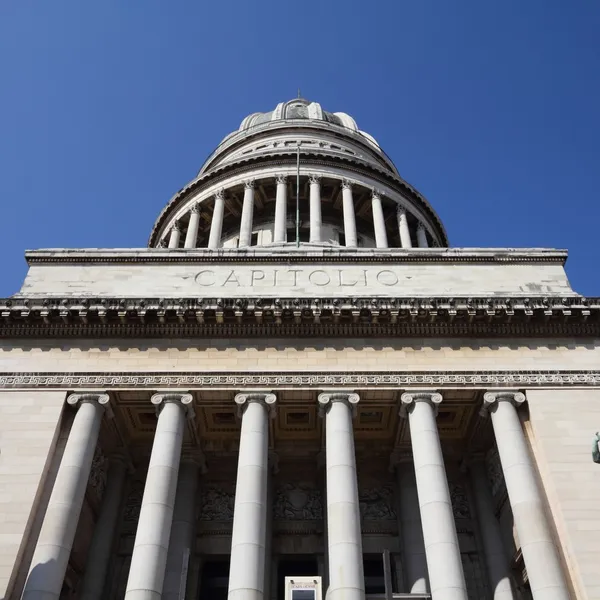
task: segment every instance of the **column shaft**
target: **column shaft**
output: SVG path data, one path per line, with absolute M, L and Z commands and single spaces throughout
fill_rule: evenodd
M 511 392 L 489 392 L 484 395 L 484 402 L 490 409 L 493 427 L 512 512 L 534 600 L 568 600 L 569 595 L 559 558 L 545 512 L 541 492 L 538 487 L 534 467 L 527 446 L 517 411 L 513 403 L 521 404 L 525 399 L 524 394 Z
M 254 200 L 254 181 L 249 181 L 245 183 L 244 194 L 240 226 L 239 247 L 247 247 L 251 245 L 251 241 L 253 222 Z
M 320 176 L 314 175 L 310 177 L 310 242 L 322 242 L 321 231 L 322 220 L 321 213 L 321 205 Z
M 406 211 L 402 208 L 399 208 L 397 214 L 398 223 L 400 239 L 402 248 L 412 248 L 412 243 L 409 230 Z
M 352 416 L 353 406 L 359 399 L 357 394 L 341 394 L 334 393 L 319 395 L 319 402 L 325 411 L 326 458 L 326 487 L 329 578 L 328 600 L 365 600 L 360 512 L 358 494 Z
M 453 512 L 435 415 L 435 406 L 442 401 L 441 394 L 428 392 L 409 392 L 402 395 L 402 403 L 408 413 L 416 480 L 431 593 L 434 600 L 468 600 Z
M 418 228 L 417 229 L 417 237 L 418 247 L 423 248 L 427 248 L 428 246 L 428 242 L 426 234 L 426 230 L 422 224 L 419 224 Z
M 112 547 L 120 513 L 121 503 L 127 475 L 127 467 L 123 458 L 117 457 L 112 459 L 109 469 L 101 507 L 94 531 L 88 554 L 80 596 L 81 600 L 101 600 L 111 555 Z
M 220 246 L 222 231 L 224 212 L 224 192 L 221 190 L 215 194 L 214 206 L 209 236 L 208 249 L 218 249 Z
M 277 243 L 285 243 L 287 240 L 287 177 L 284 175 L 278 175 L 277 179 L 275 209 L 275 220 L 273 241 Z
M 469 467 L 475 506 L 484 550 L 489 582 L 493 600 L 514 600 L 513 591 L 511 587 L 509 562 L 503 544 L 499 524 L 494 513 L 493 499 L 486 475 L 484 461 L 480 459 L 471 462 Z
M 173 516 L 162 595 L 162 600 L 178 600 L 184 596 L 186 581 L 183 575 L 188 568 L 194 549 L 196 495 L 198 484 L 198 465 L 193 461 L 188 460 L 181 464 L 179 471 Z
M 235 400 L 242 408 L 243 413 L 242 420 L 237 475 L 231 550 L 228 600 L 263 600 L 265 569 L 267 502 L 268 440 L 268 405 L 276 402 L 273 394 L 238 394 Z
M 100 428 L 104 407 L 108 402 L 108 395 L 92 395 L 74 394 L 67 399 L 69 404 L 80 404 L 74 419 L 50 498 L 36 546 L 21 600 L 55 600 L 59 598 L 84 499 Z
M 354 204 L 351 183 L 345 180 L 342 185 L 343 216 L 344 220 L 344 227 L 345 243 L 346 247 L 357 247 L 357 236 Z
M 376 244 L 377 248 L 388 248 L 388 242 L 383 211 L 381 199 L 380 195 L 375 192 L 372 196 L 372 211 Z
M 171 230 L 169 239 L 168 248 L 175 249 L 179 247 L 180 235 L 181 233 L 179 224 L 176 220 Z
M 419 593 L 423 594 L 428 592 L 429 588 L 428 582 L 427 565 L 417 490 L 414 465 L 405 463 L 398 466 L 396 471 L 397 475 L 397 485 L 399 493 L 399 512 L 403 554 L 403 564 L 405 577 L 406 591 L 415 594 Z
M 184 248 L 195 248 L 197 245 L 197 238 L 199 226 L 200 218 L 200 210 L 198 205 L 195 205 L 192 209 L 190 214 L 190 218 L 186 235 L 184 243 Z
M 185 422 L 185 404 L 191 403 L 191 395 L 166 395 L 158 394 L 151 399 L 155 405 L 162 405 L 158 419 L 147 475 L 131 561 L 125 596 L 125 600 L 160 600 L 163 587 L 178 477 L 179 467 Z

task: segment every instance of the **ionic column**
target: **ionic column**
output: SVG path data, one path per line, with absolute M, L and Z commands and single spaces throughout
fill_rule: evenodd
M 469 470 L 476 512 L 483 545 L 492 600 L 514 600 L 515 597 L 511 586 L 509 561 L 503 545 L 499 522 L 494 513 L 493 499 L 487 477 L 483 457 L 473 457 L 469 462 Z
M 407 219 L 407 215 L 405 209 L 399 207 L 397 211 L 397 217 L 400 239 L 402 249 L 403 248 L 412 248 L 412 243 L 409 229 Z
M 125 596 L 125 600 L 161 600 L 173 514 L 186 415 L 191 408 L 192 396 L 187 393 L 160 393 L 154 395 L 151 400 L 159 412 L 158 420 L 149 464 L 134 545 Z
M 528 449 L 516 408 L 525 401 L 525 395 L 519 392 L 505 391 L 489 391 L 484 396 L 484 406 L 489 410 L 512 512 L 534 600 L 568 600 L 569 596 L 558 554 L 544 509 L 541 492 L 538 486 L 534 468 Z
M 419 223 L 417 229 L 417 237 L 418 247 L 421 248 L 427 248 L 428 246 L 428 242 L 425 228 L 423 224 Z
M 198 203 L 196 203 L 191 210 L 189 222 L 184 243 L 184 248 L 195 248 L 197 244 L 197 238 L 199 226 L 200 214 L 200 208 Z
M 283 174 L 279 174 L 276 179 L 277 184 L 276 189 L 275 212 L 275 221 L 273 241 L 279 243 L 285 243 L 287 236 L 286 226 L 287 222 L 287 176 Z
M 357 236 L 354 204 L 352 190 L 352 183 L 347 180 L 343 180 L 342 185 L 343 214 L 344 220 L 344 225 L 345 243 L 346 247 L 357 247 Z
M 173 249 L 178 248 L 181 234 L 180 225 L 178 221 L 174 221 L 170 234 L 168 248 Z
M 431 594 L 435 600 L 468 600 L 454 518 L 436 420 L 437 407 L 442 400 L 441 394 L 429 391 L 411 391 L 401 396 L 403 415 L 408 415 L 416 481 Z
M 309 177 L 310 185 L 310 242 L 322 242 L 321 231 L 322 220 L 321 213 L 321 199 L 320 186 L 321 176 L 313 174 Z
M 214 206 L 209 236 L 208 249 L 218 249 L 220 245 L 222 231 L 224 212 L 224 190 L 221 189 L 216 192 L 214 200 Z
M 173 515 L 162 594 L 162 600 L 178 600 L 185 597 L 186 577 L 184 576 L 188 569 L 193 552 L 195 525 L 196 494 L 198 486 L 199 470 L 198 461 L 191 458 L 182 460 L 179 470 Z
M 69 395 L 67 403 L 73 406 L 79 405 L 68 438 L 49 501 L 24 588 L 22 600 L 55 600 L 59 598 L 84 499 L 103 414 L 108 406 L 109 398 L 107 394 L 87 393 Z
M 253 222 L 254 198 L 254 183 L 253 179 L 248 181 L 244 182 L 244 194 L 241 218 L 240 226 L 239 247 L 247 247 L 251 245 L 251 241 Z
M 358 495 L 353 428 L 352 421 L 354 408 L 359 401 L 359 395 L 355 393 L 342 392 L 320 393 L 318 400 L 325 418 L 326 456 L 326 492 L 329 588 L 327 592 L 327 600 L 365 600 L 360 514 Z
M 414 467 L 411 463 L 403 462 L 397 465 L 396 470 L 398 495 L 400 530 L 402 541 L 403 568 L 406 587 L 405 591 L 416 594 L 427 594 L 429 589 L 428 582 L 427 565 L 418 497 Z
M 123 492 L 125 486 L 127 473 L 127 463 L 125 457 L 121 455 L 111 456 L 105 489 L 100 511 L 95 527 L 87 558 L 80 596 L 81 600 L 100 600 L 103 590 L 110 560 L 115 531 L 118 523 Z
M 388 248 L 388 243 L 384 217 L 380 193 L 373 189 L 372 198 L 372 211 L 376 244 L 376 248 Z
M 242 418 L 234 510 L 228 595 L 228 600 L 264 600 L 267 504 L 268 451 L 268 426 L 269 408 L 274 406 L 276 399 L 275 394 L 262 392 L 249 392 L 236 395 L 235 400 Z

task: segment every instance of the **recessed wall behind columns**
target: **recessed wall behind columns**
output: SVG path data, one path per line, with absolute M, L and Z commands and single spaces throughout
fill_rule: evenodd
M 592 461 L 592 443 L 595 432 L 600 430 L 600 389 L 586 390 L 560 389 L 526 390 L 530 417 L 527 427 L 530 431 L 533 450 L 563 549 L 576 588 L 578 599 L 592 600 L 600 598 L 600 466 Z
M 323 372 L 356 371 L 479 371 L 598 370 L 600 366 L 600 340 L 513 340 L 491 339 L 486 340 L 422 339 L 258 339 L 131 339 L 127 340 L 98 339 L 94 340 L 0 340 L 0 372 L 103 372 L 173 371 L 210 372 L 237 371 L 316 371 Z
M 37 391 L 17 392 L 0 390 L 0 598 L 9 598 L 21 557 L 24 551 L 37 507 L 37 502 L 54 453 L 54 449 L 59 433 L 61 417 L 66 392 L 56 391 Z

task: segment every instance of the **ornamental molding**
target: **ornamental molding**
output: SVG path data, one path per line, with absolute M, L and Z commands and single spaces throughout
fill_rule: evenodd
M 71 389 L 97 387 L 116 389 L 164 389 L 168 387 L 192 389 L 232 389 L 237 391 L 254 386 L 262 386 L 274 389 L 298 388 L 329 389 L 333 386 L 351 387 L 355 390 L 374 388 L 393 389 L 404 389 L 412 387 L 459 388 L 486 388 L 571 387 L 600 387 L 600 370 L 582 371 L 479 371 L 373 372 L 336 373 L 328 372 L 223 372 L 203 373 L 166 371 L 162 372 L 58 372 L 0 373 L 0 388 L 10 389 L 21 388 Z

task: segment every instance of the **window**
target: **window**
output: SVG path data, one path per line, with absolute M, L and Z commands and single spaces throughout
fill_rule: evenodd
M 340 246 L 344 246 L 346 245 L 346 241 L 345 234 L 341 232 L 339 232 L 338 235 L 338 241 Z
M 258 232 L 254 232 L 256 233 L 252 233 L 251 238 L 250 246 L 257 246 L 258 244 Z
M 310 233 L 309 229 L 303 228 L 299 228 L 299 238 L 300 242 L 310 242 Z M 291 228 L 287 230 L 287 242 L 296 242 L 296 228 Z

